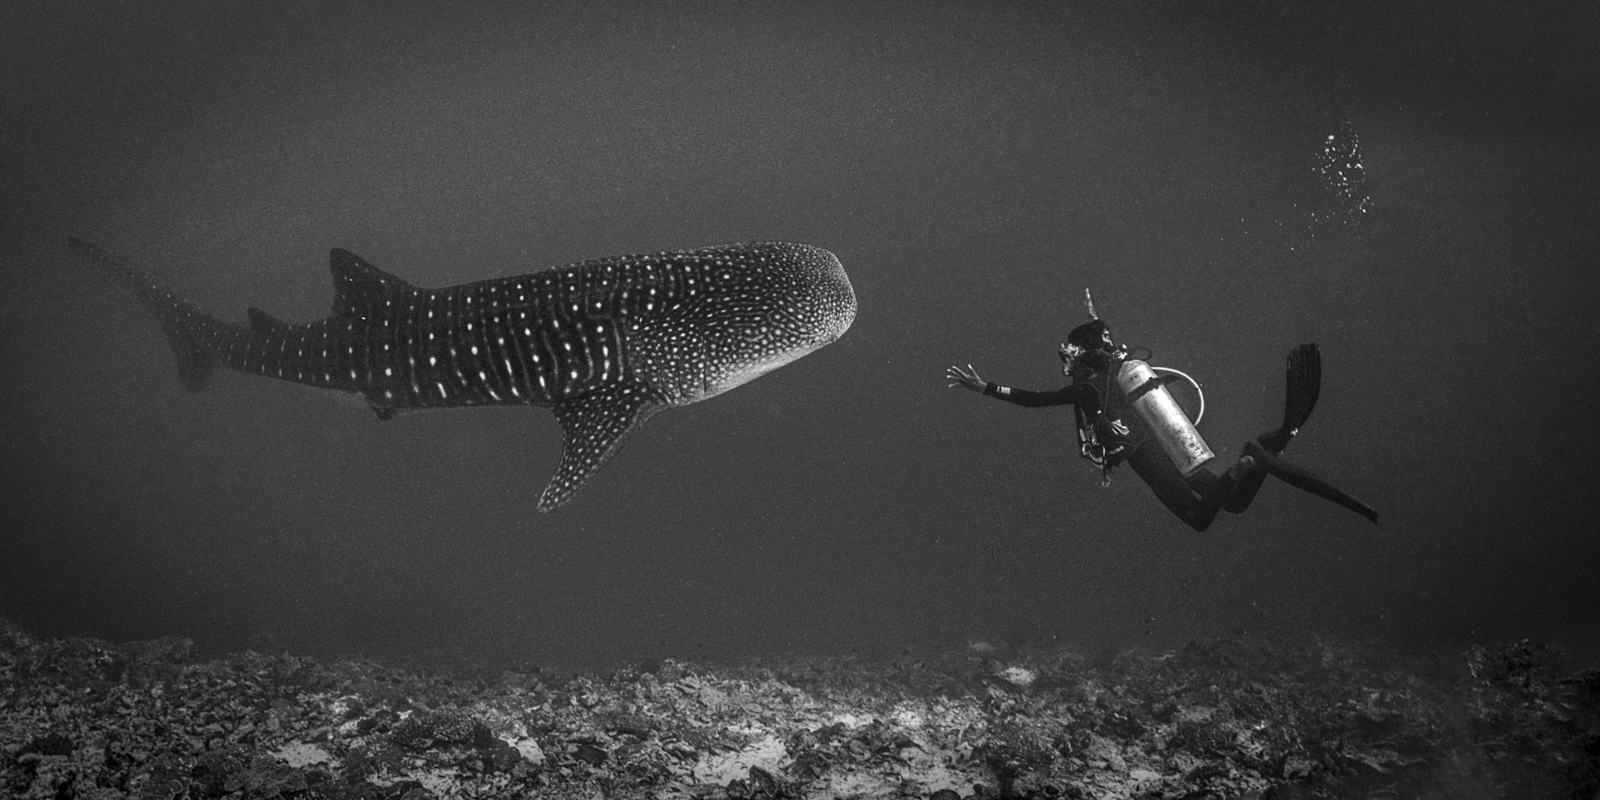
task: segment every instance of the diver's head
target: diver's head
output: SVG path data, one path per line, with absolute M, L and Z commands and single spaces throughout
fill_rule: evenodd
M 1063 363 L 1063 373 L 1074 378 L 1084 377 L 1093 373 L 1109 370 L 1116 348 L 1110 330 L 1102 320 L 1095 318 L 1089 322 L 1076 327 L 1068 335 L 1067 342 L 1061 345 L 1058 353 Z
M 1108 326 L 1101 319 L 1095 318 L 1088 322 L 1078 326 L 1071 331 L 1067 338 L 1067 345 L 1076 347 L 1082 350 L 1103 350 L 1109 352 L 1115 348 L 1115 344 Z

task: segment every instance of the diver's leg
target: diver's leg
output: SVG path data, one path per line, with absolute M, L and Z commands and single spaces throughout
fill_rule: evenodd
M 1314 343 L 1295 347 L 1288 359 L 1284 420 L 1281 428 L 1264 433 L 1255 441 L 1247 442 L 1238 463 L 1221 477 L 1215 478 L 1209 487 L 1196 487 L 1202 494 L 1199 504 L 1214 503 L 1233 513 L 1241 513 L 1251 504 L 1268 474 L 1272 475 L 1291 485 L 1343 506 L 1376 523 L 1378 519 L 1375 510 L 1341 491 L 1314 474 L 1281 459 L 1279 455 L 1308 418 L 1318 399 L 1321 379 L 1320 354 Z
M 1223 509 L 1235 514 L 1243 513 L 1253 501 L 1268 474 L 1250 455 L 1243 455 L 1229 473 L 1237 478 L 1228 492 L 1218 499 Z
M 1267 475 L 1266 471 L 1251 455 L 1242 455 L 1238 462 L 1220 476 L 1211 473 L 1208 468 L 1199 469 L 1184 479 L 1187 485 L 1199 496 L 1202 503 L 1211 503 L 1232 513 L 1242 513 L 1250 505 Z
M 1213 479 L 1210 488 L 1201 495 L 1210 498 L 1223 509 L 1235 514 L 1243 513 L 1253 501 L 1268 474 L 1258 461 L 1249 454 L 1249 449 L 1259 446 L 1251 441 L 1246 447 L 1246 454 L 1242 455 L 1237 463 L 1221 476 Z
M 1315 343 L 1296 346 L 1288 356 L 1283 424 L 1280 428 L 1262 433 L 1256 440 L 1262 449 L 1273 455 L 1280 454 L 1308 419 L 1320 395 L 1321 373 L 1320 351 Z M 1248 445 L 1246 452 L 1228 474 L 1235 477 L 1235 482 L 1221 498 L 1222 507 L 1231 513 L 1242 513 L 1249 507 L 1268 474 L 1249 453 Z
M 1144 442 L 1128 456 L 1128 460 L 1137 475 L 1147 484 L 1170 511 L 1196 531 L 1206 531 L 1218 512 L 1219 504 L 1214 500 L 1207 500 L 1197 495 L 1160 446 L 1152 439 Z M 1215 477 L 1206 472 L 1207 477 Z

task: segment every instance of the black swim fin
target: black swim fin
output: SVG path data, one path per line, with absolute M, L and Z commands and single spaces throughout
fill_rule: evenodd
M 1269 474 L 1291 485 L 1340 505 L 1366 518 L 1374 524 L 1378 524 L 1378 514 L 1373 508 L 1350 496 L 1303 468 L 1290 464 L 1274 454 L 1266 452 L 1264 446 L 1247 443 L 1244 454 L 1252 458 Z
M 1280 454 L 1309 418 L 1320 396 L 1321 374 L 1320 352 L 1315 342 L 1296 346 L 1289 355 L 1286 376 L 1285 405 L 1283 423 L 1279 429 L 1261 434 L 1256 440 L 1271 454 Z

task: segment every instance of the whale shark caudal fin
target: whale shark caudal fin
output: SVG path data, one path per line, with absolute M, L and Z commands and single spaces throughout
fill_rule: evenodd
M 80 239 L 69 237 L 68 242 L 73 251 L 101 271 L 118 280 L 133 290 L 143 305 L 158 319 L 175 357 L 179 378 L 187 391 L 200 392 L 206 385 L 214 367 L 214 351 L 207 342 L 229 333 L 238 326 L 211 316 L 162 287 L 147 275 L 111 253 Z M 269 320 L 269 316 L 252 308 L 252 324 L 256 324 L 256 313 Z

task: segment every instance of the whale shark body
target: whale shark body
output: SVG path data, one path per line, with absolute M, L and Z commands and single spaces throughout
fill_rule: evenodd
M 500 405 L 550 406 L 566 434 L 560 465 L 537 505 L 544 512 L 568 502 L 618 450 L 626 438 L 660 409 L 706 400 L 820 348 L 844 335 L 857 313 L 853 288 L 837 257 L 824 249 L 798 243 L 748 243 L 598 259 L 533 273 L 435 289 L 415 286 L 342 249 L 330 251 L 335 293 L 331 316 L 306 324 L 287 324 L 256 308 L 248 309 L 248 324 L 221 320 L 191 305 L 115 255 L 82 240 L 68 239 L 72 249 L 100 270 L 128 285 L 158 320 L 175 354 L 180 378 L 189 391 L 200 391 L 217 363 L 238 371 L 356 395 L 385 420 L 411 410 Z

